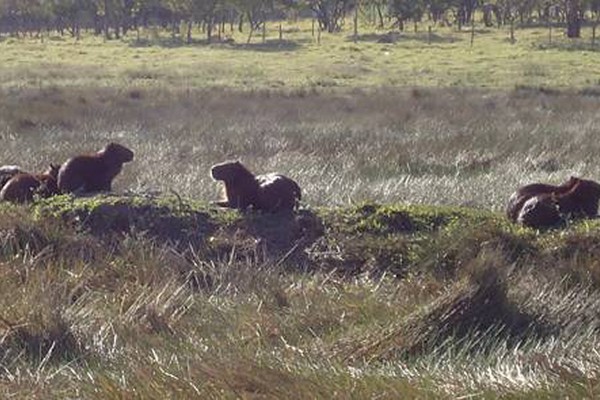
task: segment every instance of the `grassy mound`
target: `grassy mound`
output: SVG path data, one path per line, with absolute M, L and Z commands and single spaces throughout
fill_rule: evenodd
M 293 260 L 305 269 L 335 271 L 344 275 L 366 274 L 377 277 L 387 273 L 401 278 L 414 273 L 430 273 L 442 278 L 460 277 L 460 270 L 482 255 L 490 252 L 512 266 L 553 264 L 567 267 L 577 281 L 600 278 L 596 260 L 599 250 L 600 221 L 590 220 L 577 222 L 563 229 L 538 231 L 512 224 L 502 214 L 465 207 L 363 204 L 341 208 L 305 209 L 293 214 L 270 214 L 220 209 L 205 203 L 183 199 L 178 196 L 102 195 L 90 197 L 59 196 L 38 202 L 30 207 L 21 207 L 4 204 L 0 210 L 0 239 L 4 253 L 9 254 L 24 250 L 38 252 L 50 246 L 60 250 L 60 242 L 80 243 L 84 247 L 95 241 L 116 251 L 126 237 L 143 238 L 158 243 L 167 244 L 180 251 L 201 252 L 207 259 L 246 258 L 257 260 Z

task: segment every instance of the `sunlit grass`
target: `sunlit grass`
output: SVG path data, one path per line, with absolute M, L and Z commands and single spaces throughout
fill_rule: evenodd
M 421 23 L 420 32 L 409 31 L 400 33 L 395 43 L 377 43 L 387 31 L 377 31 L 372 27 L 362 25 L 357 43 L 352 40 L 351 29 L 337 34 L 322 34 L 320 44 L 312 35 L 309 21 L 283 22 L 283 42 L 279 41 L 278 23 L 269 24 L 265 44 L 261 35 L 255 36 L 250 44 L 246 44 L 247 32 L 227 31 L 226 35 L 234 40 L 233 44 L 206 44 L 201 32 L 195 32 L 196 42 L 188 46 L 181 38 L 170 39 L 169 33 L 141 30 L 140 37 L 133 31 L 123 39 L 107 41 L 87 33 L 80 41 L 68 36 L 39 38 L 4 38 L 0 43 L 0 82 L 3 87 L 92 86 L 229 87 L 242 89 L 263 88 L 280 89 L 306 87 L 322 88 L 351 87 L 428 86 L 438 87 L 469 86 L 501 88 L 523 85 L 561 87 L 581 87 L 598 85 L 600 47 L 591 48 L 591 27 L 583 28 L 581 39 L 566 39 L 556 27 L 553 40 L 549 44 L 545 28 L 523 28 L 516 31 L 516 43 L 510 44 L 507 28 L 498 29 L 477 27 L 473 47 L 470 42 L 470 30 L 457 31 L 455 27 L 433 27 L 431 38 L 427 32 L 428 23 Z
M 220 198 L 220 185 L 209 177 L 210 165 L 229 159 L 240 159 L 255 173 L 278 171 L 296 179 L 303 189 L 305 205 L 338 205 L 366 201 L 466 205 L 501 210 L 515 187 L 531 181 L 562 182 L 572 175 L 598 179 L 600 172 L 598 164 L 599 98 L 591 93 L 573 90 L 561 92 L 523 88 L 504 91 L 452 89 L 419 89 L 364 91 L 314 92 L 304 89 L 290 92 L 266 91 L 241 92 L 217 89 L 197 90 L 82 88 L 50 88 L 45 90 L 27 89 L 14 92 L 5 90 L 0 103 L 0 158 L 4 164 L 20 164 L 27 170 L 42 171 L 49 162 L 59 163 L 76 153 L 95 151 L 111 140 L 123 143 L 133 149 L 137 157 L 114 182 L 116 190 L 175 192 L 204 201 Z

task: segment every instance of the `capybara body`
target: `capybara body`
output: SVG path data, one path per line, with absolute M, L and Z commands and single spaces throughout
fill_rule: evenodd
M 4 185 L 0 191 L 0 200 L 8 201 L 18 203 L 24 203 L 33 201 L 35 195 L 44 198 L 49 197 L 58 193 L 57 179 L 59 167 L 51 164 L 48 170 L 42 174 L 36 175 L 25 173 L 19 173 L 15 175 Z
M 571 177 L 570 181 L 575 182 L 567 192 L 549 193 L 544 193 L 533 197 L 526 201 L 518 214 L 517 221 L 529 226 L 538 228 L 555 226 L 567 218 L 596 218 L 598 210 L 598 203 L 600 199 L 600 184 L 594 181 Z
M 537 228 L 549 227 L 559 225 L 563 220 L 557 206 L 551 199 L 552 195 L 545 194 L 545 195 L 534 196 L 524 203 L 518 215 L 517 222 L 530 227 Z
M 2 189 L 7 182 L 13 177 L 18 174 L 22 173 L 26 173 L 25 172 L 21 167 L 14 165 L 3 165 L 5 166 L 0 166 L 0 189 Z
M 256 176 L 238 161 L 231 161 L 215 165 L 211 169 L 211 175 L 214 180 L 224 181 L 225 195 L 225 200 L 215 203 L 221 206 L 239 209 L 245 209 L 251 206 L 257 210 L 272 212 L 283 210 L 293 210 L 301 198 L 301 189 L 295 181 L 283 175 L 274 173 Z
M 516 222 L 524 204 L 530 199 L 538 195 L 554 193 L 557 194 L 563 193 L 569 191 L 577 182 L 578 178 L 570 177 L 569 180 L 561 185 L 553 185 L 537 183 L 526 185 L 520 188 L 511 195 L 506 210 L 507 216 L 511 221 Z
M 255 177 L 259 184 L 258 201 L 256 208 L 269 211 L 286 210 L 293 210 L 301 199 L 301 189 L 297 183 L 290 178 L 280 174 L 271 173 Z
M 60 168 L 58 176 L 58 189 L 63 193 L 79 193 L 77 194 L 105 191 L 110 191 L 112 187 L 112 181 L 120 172 L 124 163 L 132 161 L 134 156 L 133 152 L 124 146 L 114 143 L 110 143 L 106 147 L 94 154 L 80 155 L 67 160 Z

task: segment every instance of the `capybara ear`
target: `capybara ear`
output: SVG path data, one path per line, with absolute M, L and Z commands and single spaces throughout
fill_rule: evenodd
M 57 179 L 60 167 L 60 165 L 55 165 L 57 164 L 50 163 L 48 168 L 43 174 L 49 175 L 55 179 Z

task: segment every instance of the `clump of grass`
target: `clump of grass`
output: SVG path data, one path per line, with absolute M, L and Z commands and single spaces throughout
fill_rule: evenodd
M 34 364 L 39 364 L 39 368 L 43 368 L 46 363 L 50 362 L 61 363 L 73 361 L 80 357 L 83 351 L 83 347 L 76 337 L 71 327 L 61 314 L 55 313 L 34 312 L 28 316 L 26 320 L 15 323 L 7 320 L 3 320 L 4 331 L 0 347 L 0 358 L 7 360 L 14 357 L 19 357 L 22 353 Z
M 510 302 L 507 297 L 507 286 L 504 278 L 500 277 L 497 268 L 479 268 L 470 278 L 459 281 L 442 296 L 423 308 L 408 316 L 401 322 L 381 332 L 376 336 L 359 339 L 342 353 L 345 359 L 362 360 L 368 362 L 417 357 L 421 353 L 434 351 L 436 347 L 446 343 L 450 337 L 455 341 L 459 341 L 476 332 L 495 331 L 505 331 L 517 335 L 523 335 L 529 327 L 530 319 L 520 313 Z

